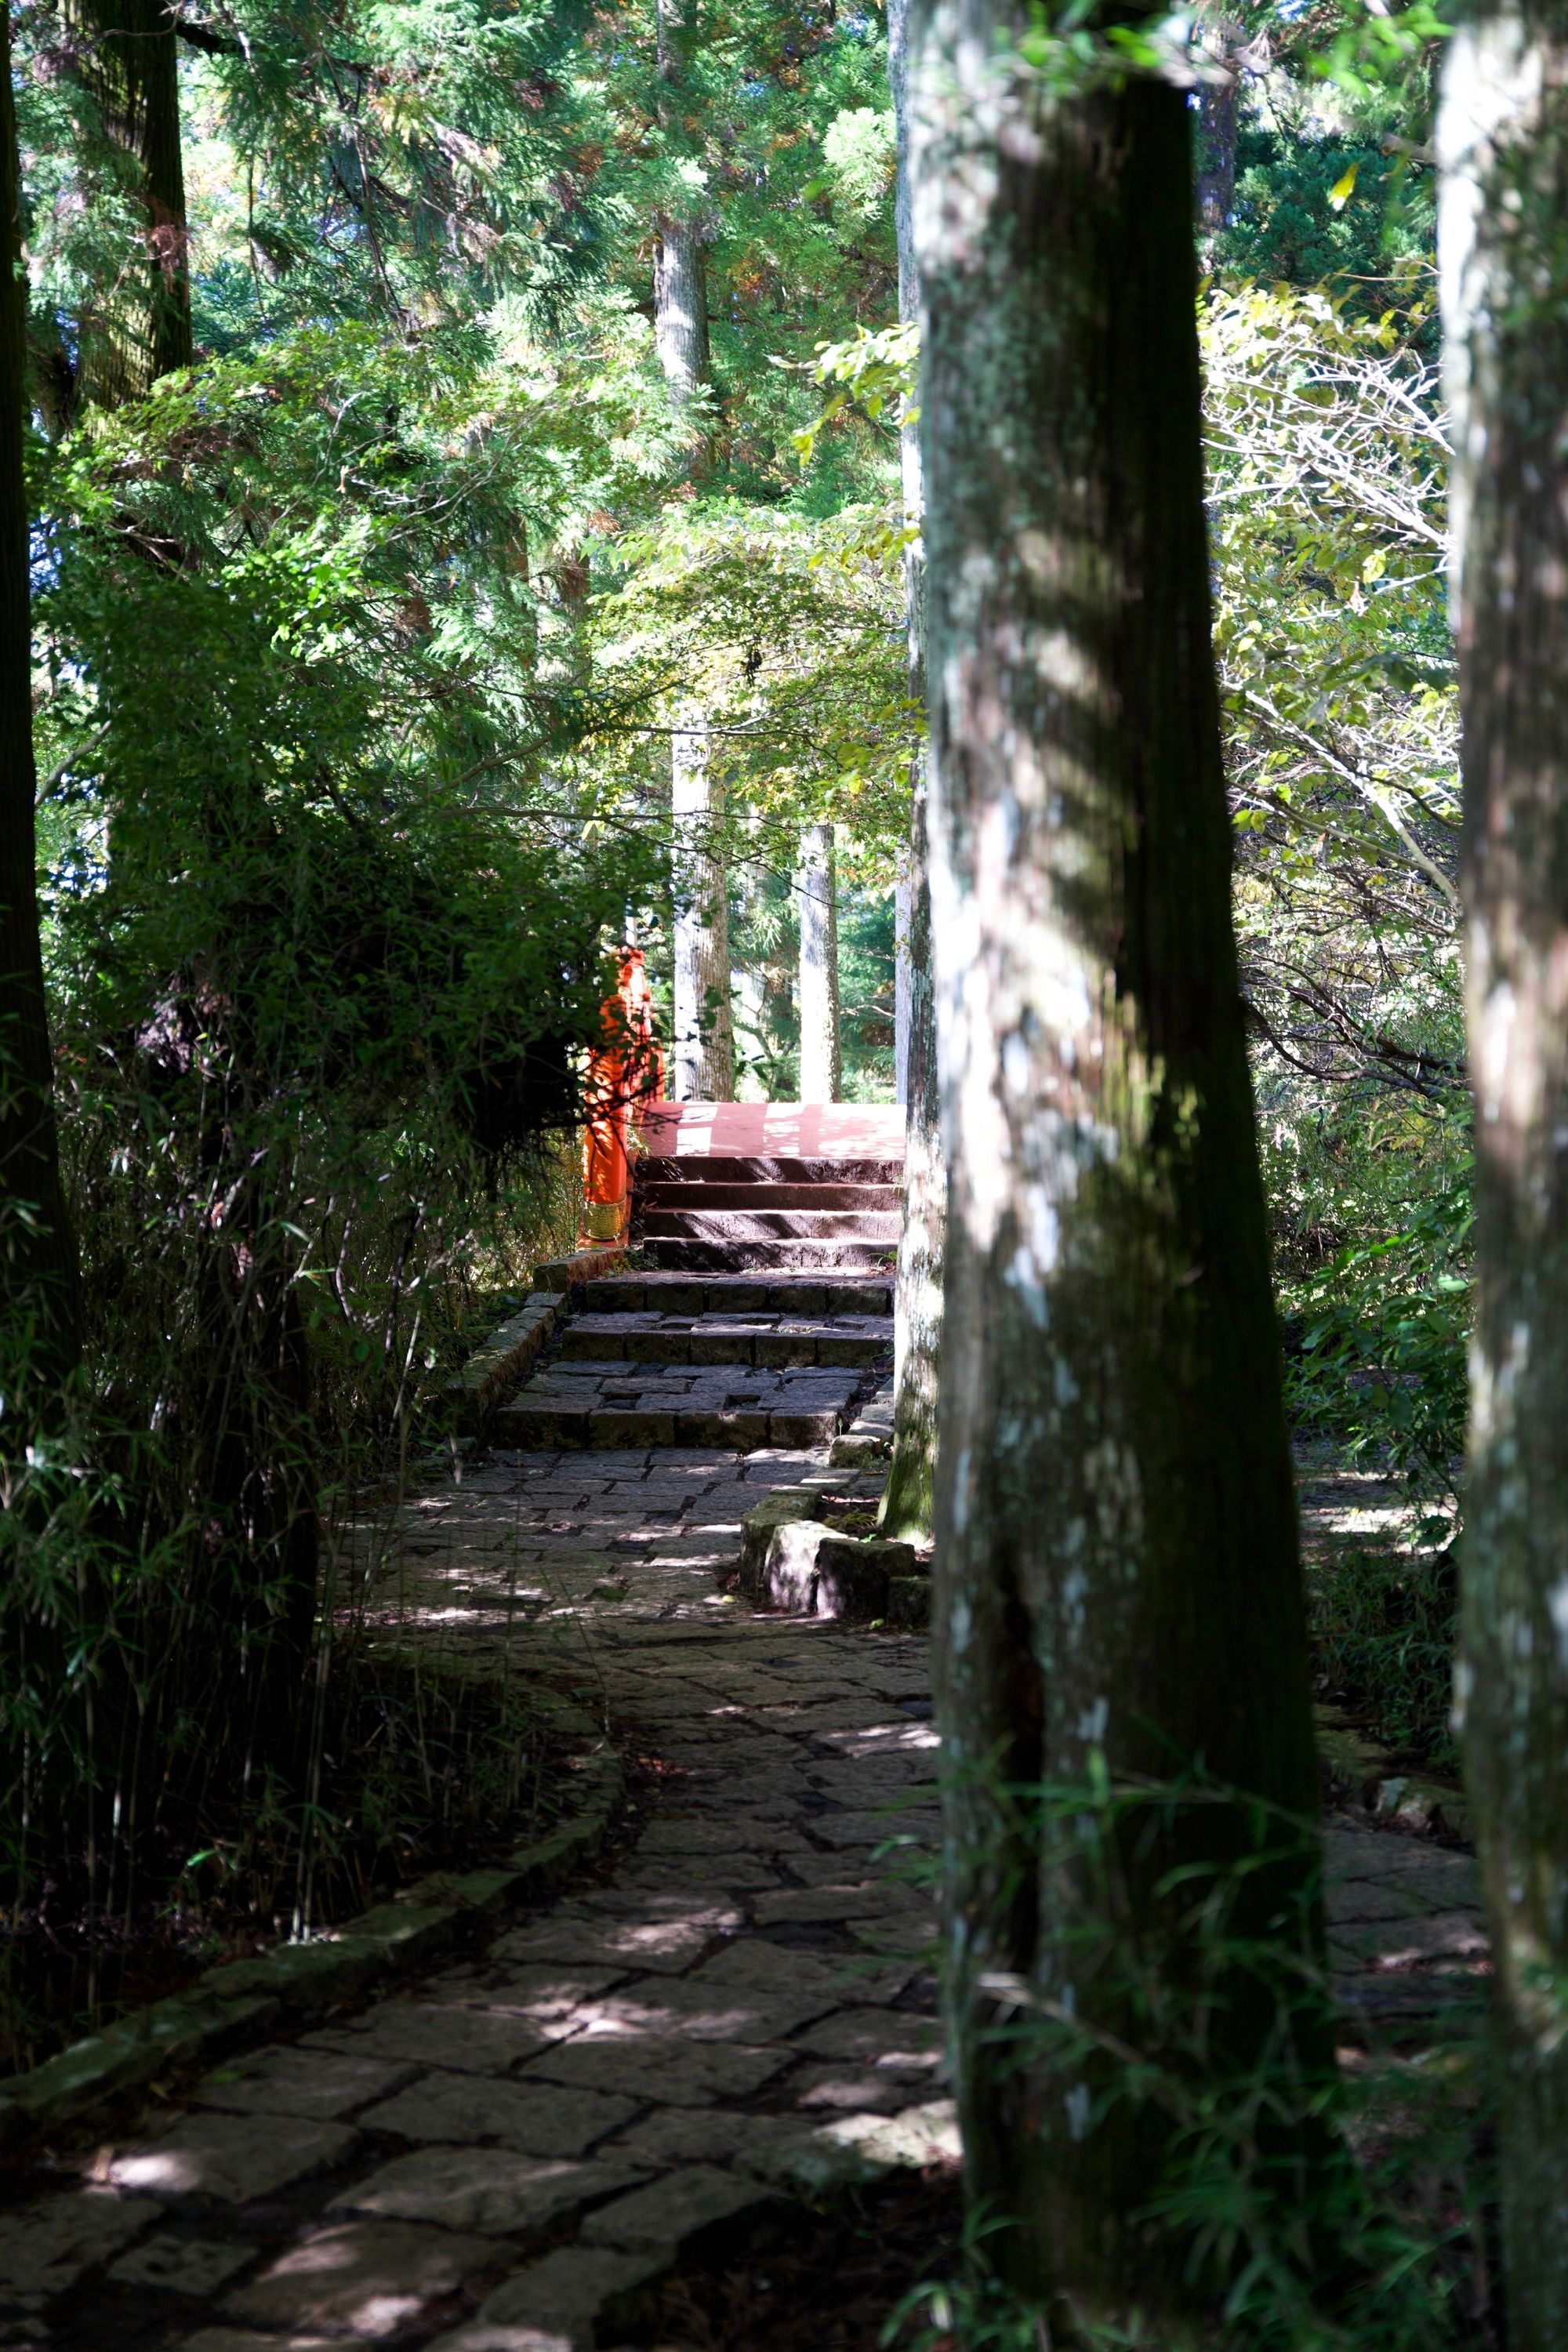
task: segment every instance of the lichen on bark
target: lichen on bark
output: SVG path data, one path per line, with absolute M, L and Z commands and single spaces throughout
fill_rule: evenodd
M 1568 390 L 1568 20 L 1562 10 L 1482 5 L 1457 32 L 1445 64 L 1439 125 L 1439 268 L 1455 463 L 1452 517 L 1462 717 L 1467 1015 L 1475 1108 L 1475 1294 L 1458 1696 L 1493 1940 L 1501 2082 L 1500 2149 L 1509 2340 L 1521 2352 L 1549 2352 L 1568 2336 L 1568 450 L 1562 424 Z
M 1165 2141 L 1157 2110 L 1102 2109 L 1103 2063 L 1047 2074 L 996 2035 L 998 1979 L 1118 2031 L 1127 2021 L 1072 1958 L 1089 1893 L 1074 1870 L 1046 1865 L 1013 1791 L 1195 1770 L 1310 1822 L 1317 1786 L 1292 1483 L 1229 901 L 1230 869 L 1204 519 L 1188 121 L 1180 91 L 1120 69 L 1053 77 L 1020 55 L 1035 22 L 1022 0 L 910 0 L 911 170 L 921 299 L 931 906 L 940 1090 L 949 1173 L 935 1518 L 934 1637 L 945 1780 L 945 1910 L 951 2030 L 970 2192 L 1014 2222 L 993 2242 L 998 2264 L 1028 2294 L 1110 2317 L 1197 2294 L 1139 2219 L 1160 2177 Z M 1226 1800 L 1177 1816 L 1127 1868 L 1152 1927 L 1160 1871 L 1196 1852 L 1216 1865 L 1246 1848 L 1245 1806 Z M 1309 1832 L 1241 1898 L 1237 1933 L 1312 1943 Z M 1237 1986 L 1209 2063 L 1245 2071 L 1277 2024 Z M 1302 2065 L 1331 2063 L 1323 2040 L 1303 2024 Z M 1176 1932 L 1172 1968 L 1197 1967 L 1191 1930 Z

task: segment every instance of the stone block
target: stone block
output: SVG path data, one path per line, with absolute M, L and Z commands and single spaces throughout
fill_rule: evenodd
M 720 1411 L 713 1424 L 718 1433 L 713 1439 L 689 1440 L 684 1442 L 712 1444 L 728 1451 L 745 1453 L 768 1444 L 768 1416 L 764 1411 L 743 1408 Z
M 205 2078 L 195 2095 L 199 2105 L 240 2114 L 335 2121 L 371 2101 L 393 2095 L 408 2078 L 412 2069 L 407 2063 L 284 2045 L 269 2048 Z
M 673 2261 L 667 2248 L 628 2250 L 572 2247 L 558 2250 L 498 2287 L 479 2309 L 478 2326 L 515 2326 L 542 2332 L 547 2345 L 564 2347 L 564 2352 L 587 2352 L 587 2347 L 610 2340 L 631 2323 L 646 2292 L 668 2274 Z
M 890 1444 L 882 1438 L 851 1434 L 833 1437 L 829 1450 L 829 1466 L 835 1468 L 861 1469 L 887 1461 L 890 1453 Z
M 821 1507 L 820 1496 L 809 1490 L 784 1487 L 764 1493 L 742 1517 L 741 1587 L 748 1598 L 760 1598 L 766 1587 L 766 1570 L 774 1536 L 781 1528 L 816 1519 Z
M 492 1948 L 498 1958 L 527 1963 L 542 1962 L 679 1972 L 694 1961 L 719 1933 L 730 1932 L 729 1920 L 740 1925 L 739 1916 L 732 1913 L 715 1918 L 709 1906 L 699 1907 L 688 1916 L 610 1917 L 574 1906 L 562 1906 L 547 1918 L 532 1926 L 508 1933 Z
M 771 1310 L 790 1313 L 799 1316 L 826 1314 L 831 1311 L 830 1301 L 836 1288 L 818 1283 L 773 1283 L 767 1287 L 767 1305 Z
M 647 2168 L 623 2158 L 575 2160 L 539 2158 L 495 2148 L 434 2147 L 395 2158 L 332 2200 L 333 2209 L 390 2221 L 407 2221 L 525 2242 L 556 2230 L 589 2208 L 643 2181 Z
M 400 2335 L 414 2325 L 426 2305 L 453 2294 L 505 2262 L 506 2250 L 493 2240 L 403 2223 L 353 2222 L 316 2231 L 279 2256 L 258 2279 L 227 2296 L 225 2314 L 268 2330 L 318 2328 L 374 2340 Z
M 832 1439 L 837 1418 L 836 1409 L 816 1412 L 786 1411 L 771 1412 L 768 1417 L 768 1442 L 776 1446 L 805 1449 L 817 1446 Z
M 694 1331 L 688 1341 L 689 1360 L 693 1366 L 720 1369 L 731 1366 L 748 1366 L 774 1360 L 762 1353 L 763 1347 L 770 1341 L 770 1335 L 742 1332 L 705 1333 Z
M 763 2116 L 718 2108 L 671 2108 L 655 2109 L 618 2137 L 611 2153 L 645 2164 L 650 2171 L 662 2170 L 677 2164 L 727 2164 L 773 2144 L 779 2137 L 797 2136 L 801 2124 L 795 2116 Z
M 701 1971 L 693 1979 L 641 1978 L 584 2004 L 576 2018 L 584 2037 L 571 2045 L 579 2048 L 602 2039 L 639 2042 L 645 2039 L 756 2045 L 782 2038 L 834 2007 L 839 1996 L 828 1990 L 727 1988 L 703 1979 Z
M 423 1989 L 426 2000 L 489 2011 L 515 2011 L 553 2034 L 564 2030 L 571 2012 L 587 2000 L 604 1992 L 625 1977 L 625 1969 L 539 1965 L 511 1969 L 487 1961 L 474 1969 L 431 1979 Z
M 758 1304 L 760 1286 L 752 1279 L 740 1278 L 728 1281 L 721 1279 L 709 1279 L 704 1286 L 704 1311 L 710 1313 L 744 1315 L 755 1309 Z
M 170 2200 L 195 2196 L 242 2205 L 270 2197 L 303 2179 L 346 2163 L 360 2145 L 356 2132 L 340 2124 L 291 2119 L 274 2129 L 260 2129 L 249 2116 L 192 2112 L 156 2137 L 127 2148 L 110 2164 L 110 2178 L 118 2188 Z
M 309 2037 L 301 2046 L 309 2051 L 336 2051 L 380 2059 L 491 2076 L 506 2074 L 515 2063 L 544 2045 L 546 2037 L 531 2021 L 513 2013 L 486 2011 L 406 1999 L 384 2001 L 358 2019 L 344 2020 Z
M 589 1434 L 586 1442 L 594 1448 L 643 1448 L 670 1444 L 676 1442 L 675 1415 L 669 1412 L 599 1407 L 589 1416 Z
M 552 2082 L 580 2093 L 607 2095 L 629 2115 L 633 2104 L 651 2100 L 671 2105 L 701 2105 L 718 2098 L 750 2096 L 790 2063 L 791 2053 L 728 2043 L 700 2043 L 674 2038 L 628 2037 L 607 2033 L 585 2035 L 559 2045 L 530 2063 L 523 2083 Z
M 173 2230 L 163 2230 L 137 2246 L 110 2266 L 108 2275 L 116 2284 L 175 2294 L 204 2302 L 211 2299 L 256 2258 L 258 2250 L 253 2246 L 186 2235 Z
M 110 2261 L 163 2216 L 161 2205 L 150 2198 L 121 2198 L 101 2189 L 73 2187 L 0 2214 L 0 2283 L 5 2299 L 28 2306 L 68 2292 Z
M 536 2078 L 500 2081 L 434 2071 L 404 2092 L 368 2111 L 361 2119 L 365 2129 L 418 2142 L 461 2144 L 492 2141 L 524 2154 L 577 2158 L 636 2112 L 632 2098 L 605 2095 L 595 2085 L 562 2087 Z
M 909 1546 L 826 1534 L 818 1548 L 816 1559 L 816 1580 L 814 1606 L 816 1616 L 861 1622 L 886 1617 L 892 1559 L 906 1562 L 913 1557 Z
M 584 1311 L 592 1313 L 618 1313 L 641 1311 L 646 1304 L 646 1286 L 634 1276 L 612 1275 L 603 1276 L 590 1276 L 581 1284 L 578 1292 Z
M 876 2070 L 887 2068 L 916 2074 L 933 2070 L 942 2061 L 938 2029 L 932 2020 L 889 2009 L 860 2007 L 843 2010 L 796 2035 L 794 2046 L 816 2057 L 852 2061 Z
M 647 1365 L 683 1364 L 708 1360 L 691 1354 L 693 1343 L 686 1335 L 674 1331 L 660 1330 L 627 1334 L 622 1350 L 627 1361 Z
M 792 2215 L 788 2202 L 759 2188 L 756 2181 L 710 2167 L 698 2165 L 681 2168 L 592 2212 L 580 2233 L 586 2245 L 667 2250 L 676 2261 L 721 2257 L 741 2250 Z

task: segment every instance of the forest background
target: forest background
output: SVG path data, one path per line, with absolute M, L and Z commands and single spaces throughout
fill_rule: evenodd
M 64 1342 L 44 1313 L 7 1324 L 0 1711 L 6 1875 L 15 1916 L 129 1908 L 133 1869 L 192 1907 L 226 1874 L 269 1930 L 294 1918 L 305 1844 L 324 1835 L 313 1679 L 340 1528 L 353 1497 L 430 1457 L 440 1381 L 577 1219 L 571 1131 L 581 1062 L 629 915 L 668 1006 L 683 884 L 671 750 L 699 717 L 707 763 L 700 855 L 725 880 L 734 1085 L 788 1099 L 799 1083 L 797 865 L 808 829 L 834 826 L 844 1092 L 892 1093 L 895 893 L 921 728 L 907 688 L 899 424 L 913 359 L 899 309 L 886 20 L 838 5 L 422 5 L 191 10 L 78 0 L 16 14 L 12 55 L 26 258 L 37 865 L 64 1191 L 80 1261 Z M 1342 1562 L 1314 1588 L 1321 1671 L 1373 1704 L 1394 1742 L 1445 1766 L 1454 1590 L 1445 1562 L 1463 1413 L 1468 1151 L 1456 920 L 1457 703 L 1442 569 L 1446 451 L 1435 376 L 1430 149 L 1436 29 L 1318 5 L 1202 30 L 1235 79 L 1195 91 L 1212 541 L 1242 965 L 1297 1424 L 1391 1460 L 1429 1520 L 1426 1550 Z M 35 1364 L 62 1347 L 82 1370 L 47 1413 Z M 48 2037 L 16 1985 L 8 2031 L 21 2063 Z M 679 263 L 701 332 L 672 345 Z M 331 1672 L 374 1679 L 350 1641 Z

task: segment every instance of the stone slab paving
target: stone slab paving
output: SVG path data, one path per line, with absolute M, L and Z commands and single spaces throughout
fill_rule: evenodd
M 669 2263 L 776 2226 L 789 2187 L 786 2148 L 826 2131 L 816 2160 L 858 2167 L 878 2131 L 910 2130 L 917 2156 L 952 2148 L 938 2071 L 927 1896 L 896 1865 L 934 1831 L 934 1741 L 921 1641 L 752 1616 L 721 1592 L 714 1570 L 738 1555 L 741 1512 L 773 1484 L 852 1485 L 816 1449 L 637 1448 L 582 1454 L 493 1453 L 411 1503 L 374 1540 L 386 1612 L 547 1678 L 605 1713 L 613 1733 L 657 1767 L 658 1811 L 611 1878 L 507 1926 L 483 1951 L 364 2008 L 232 2062 L 197 2089 L 187 2110 L 91 2159 L 39 2179 L 32 2201 L 0 2220 L 0 2342 L 221 2352 L 364 2341 L 476 2352 L 593 2342 Z
M 484 1949 L 376 2002 L 233 2061 L 123 2141 L 42 2168 L 0 2222 L 0 2345 L 73 2352 L 278 2352 L 373 2342 L 446 2352 L 563 2352 L 616 2342 L 642 2291 L 671 2267 L 777 2230 L 789 2195 L 889 2163 L 952 2160 L 929 1954 L 935 1925 L 915 1861 L 935 1844 L 935 1745 L 924 1638 L 752 1614 L 726 1594 L 714 1572 L 737 1559 L 742 1513 L 768 1487 L 811 1484 L 874 1496 L 880 1474 L 829 1471 L 826 1448 L 637 1445 L 595 1452 L 491 1450 L 363 1538 L 373 1612 L 571 1692 L 648 1769 L 658 1801 L 611 1874 L 505 1927 Z M 1331 1950 L 1352 2029 L 1426 2021 L 1483 1958 L 1473 1864 L 1466 1856 L 1342 1819 L 1330 1826 Z

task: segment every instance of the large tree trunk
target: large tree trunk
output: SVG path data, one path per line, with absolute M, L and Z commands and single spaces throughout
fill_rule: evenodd
M 37 896 L 28 522 L 23 469 L 26 345 L 26 282 L 21 257 L 17 152 L 9 68 L 9 19 L 0 41 L 0 1326 L 5 1341 L 0 1381 L 10 1433 L 23 1441 L 45 1421 L 79 1353 L 79 1265 L 60 1180 Z
M 796 889 L 800 913 L 799 998 L 799 1099 L 804 1103 L 837 1102 L 841 1097 L 840 1009 L 837 962 L 836 856 L 832 824 L 825 823 L 805 828 Z
M 1204 82 L 1198 90 L 1195 125 L 1194 214 L 1197 226 L 1207 246 L 1226 226 L 1234 205 L 1239 90 L 1233 53 L 1239 37 L 1239 27 L 1227 17 L 1210 14 L 1200 26 L 1201 46 L 1211 65 L 1226 68 L 1221 77 Z
M 693 217 L 665 215 L 658 221 L 654 261 L 655 334 L 657 354 L 673 398 L 684 405 L 709 385 L 710 373 L 705 257 L 699 222 Z
M 1502 2067 L 1501 2161 L 1509 2340 L 1515 2352 L 1555 2352 L 1568 2341 L 1568 451 L 1562 423 L 1568 394 L 1568 16 L 1483 5 L 1449 49 L 1439 121 L 1439 257 L 1456 468 L 1454 509 L 1463 730 L 1468 1041 L 1476 1108 L 1476 1292 L 1458 1691 L 1493 1938 Z
M 1121 72 L 1062 82 L 1019 61 L 1027 0 L 911 0 L 911 170 L 921 292 L 933 935 L 941 1094 L 950 1174 L 932 1605 L 944 1780 L 950 2022 L 970 2194 L 1019 2223 L 995 2240 L 998 2263 L 1026 2292 L 1110 2317 L 1188 2294 L 1138 2221 L 1166 2156 L 1158 2107 L 1100 2106 L 1108 2074 L 1087 2038 L 1137 2030 L 1073 1937 L 1103 1927 L 1089 1863 L 1047 1865 L 1015 1790 L 1171 1780 L 1191 1767 L 1310 1822 L 1317 1790 L 1294 1499 L 1229 900 L 1229 834 L 1210 641 L 1187 117 L 1179 90 Z M 1245 1806 L 1218 1799 L 1143 1817 L 1148 1843 L 1113 1849 L 1134 1930 L 1161 1948 L 1172 1990 L 1196 1978 L 1206 1947 L 1157 1896 L 1159 1874 L 1195 1853 L 1218 1865 L 1250 1845 Z M 996 1975 L 1088 2029 L 1083 2055 L 1063 2043 L 1052 2065 L 997 2039 Z M 1230 1978 L 1199 2068 L 1245 2071 L 1279 2016 Z M 1237 1882 L 1232 1930 L 1262 1938 L 1310 1876 L 1307 1831 L 1279 1864 Z M 1313 1907 L 1302 1896 L 1294 1939 L 1312 1948 Z M 1332 2063 L 1314 2034 L 1298 2051 L 1304 2065 Z
M 721 833 L 723 808 L 710 786 L 708 740 L 700 706 L 689 701 L 681 710 L 671 745 L 678 903 L 672 993 L 675 1099 L 730 1100 L 735 1098 L 728 929 L 728 878 Z M 700 220 L 694 210 L 665 210 L 657 223 L 654 264 L 655 346 L 673 403 L 681 411 L 690 410 L 710 380 L 705 266 Z M 695 37 L 692 0 L 655 0 L 660 128 L 672 152 L 681 145 L 680 97 L 686 60 Z M 686 461 L 689 478 L 700 479 L 710 457 L 705 422 L 694 413 Z
M 905 902 L 899 960 L 900 1095 L 906 1108 L 905 1192 L 895 1296 L 895 1408 L 892 1456 L 879 1514 L 883 1533 L 903 1539 L 927 1538 L 931 1530 L 947 1178 L 942 1146 L 937 1077 L 926 788 L 923 752 L 912 775 L 910 836 L 900 886 Z M 888 18 L 889 74 L 897 133 L 895 203 L 900 320 L 916 316 L 919 301 L 910 198 L 906 0 L 889 0 Z M 922 556 L 918 541 L 908 550 L 905 571 L 907 667 L 910 695 L 924 698 Z M 900 434 L 901 494 L 905 522 L 919 524 L 922 502 L 919 429 L 906 420 Z
M 97 102 L 106 138 L 126 163 L 142 250 L 129 258 L 110 284 L 98 289 L 80 319 L 78 394 L 103 407 L 142 396 L 159 377 L 192 363 L 193 352 L 185 208 L 174 15 L 163 0 L 68 0 L 68 19 L 84 82 Z

